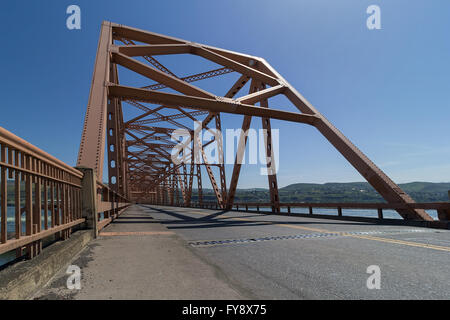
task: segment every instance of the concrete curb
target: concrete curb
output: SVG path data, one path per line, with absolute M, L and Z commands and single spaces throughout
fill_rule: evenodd
M 70 238 L 64 241 L 60 241 L 53 244 L 43 250 L 41 254 L 34 259 L 17 263 L 0 272 L 0 300 L 21 300 L 28 299 L 42 287 L 63 267 L 93 239 L 93 234 L 92 230 L 81 230 L 72 234 Z

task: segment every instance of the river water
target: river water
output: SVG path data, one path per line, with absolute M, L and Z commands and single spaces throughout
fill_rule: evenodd
M 7 229 L 8 239 L 15 239 L 15 206 L 7 206 Z M 15 250 L 0 255 L 0 267 L 6 263 L 11 261 L 15 259 Z M 21 224 L 22 234 L 24 234 L 26 230 L 25 219 L 25 214 L 22 214 L 22 219 Z M 42 210 L 41 215 L 42 219 L 41 220 L 41 228 L 44 229 L 45 225 L 44 214 L 44 210 Z M 48 226 L 51 227 L 51 216 L 49 211 L 48 222 Z M 0 220 L 1 222 L 1 217 Z

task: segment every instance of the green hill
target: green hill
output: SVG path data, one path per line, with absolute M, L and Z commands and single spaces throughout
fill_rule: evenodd
M 280 202 L 384 202 L 384 200 L 367 182 L 352 182 L 350 183 L 326 183 L 322 184 L 304 183 L 298 183 L 289 185 L 279 189 Z M 434 202 L 449 201 L 448 194 L 448 190 L 450 190 L 450 183 L 412 182 L 398 185 L 417 202 Z M 256 188 L 250 189 L 237 189 L 235 197 L 235 202 L 268 202 L 270 198 L 268 189 Z M 204 201 L 215 201 L 215 196 L 211 189 L 204 189 Z M 196 199 L 195 190 L 193 196 L 194 202 Z
M 292 199 L 296 198 L 300 201 L 323 202 L 345 202 L 349 201 L 360 202 L 383 201 L 382 197 L 366 182 L 354 182 L 350 183 L 331 183 L 319 184 L 299 183 L 290 185 L 280 189 L 280 199 L 288 197 Z M 448 190 L 450 190 L 450 183 L 412 182 L 398 185 L 416 201 L 421 202 L 425 202 L 448 201 Z

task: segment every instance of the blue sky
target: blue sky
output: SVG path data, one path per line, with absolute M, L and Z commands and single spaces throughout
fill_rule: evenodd
M 322 113 L 396 182 L 425 181 L 443 182 L 450 181 L 450 135 L 449 131 L 450 109 L 450 2 L 446 0 L 403 0 L 351 0 L 211 1 L 69 1 L 7 1 L 2 2 L 0 17 L 2 48 L 0 55 L 2 75 L 0 82 L 2 95 L 0 125 L 71 165 L 75 165 L 90 85 L 100 25 L 105 20 L 263 57 L 275 68 Z M 272 127 L 280 130 L 280 168 L 278 177 L 280 187 L 297 182 L 335 182 L 362 181 L 361 177 L 329 143 L 312 127 L 273 121 Z M 266 187 L 266 178 L 257 174 L 259 166 L 246 166 L 242 172 L 239 187 Z M 66 8 L 73 3 L 81 7 L 81 30 L 67 30 L 66 25 Z M 381 7 L 381 30 L 368 30 L 366 26 L 366 9 L 371 3 Z M 224 127 L 241 127 L 231 118 L 224 120 Z M 232 169 L 227 168 L 228 180 Z

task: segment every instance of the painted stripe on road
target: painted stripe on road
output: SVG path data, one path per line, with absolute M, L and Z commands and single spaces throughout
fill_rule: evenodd
M 370 231 L 364 231 L 342 232 L 337 233 L 333 232 L 325 233 L 314 233 L 294 235 L 276 236 L 272 236 L 256 238 L 236 239 L 205 240 L 190 241 L 188 242 L 191 246 L 198 247 L 207 247 L 224 245 L 241 244 L 260 242 L 264 241 L 283 240 L 309 239 L 328 238 L 334 238 L 350 236 L 355 235 L 361 235 L 361 236 L 374 234 L 399 233 L 410 233 L 425 232 L 418 229 L 408 229 L 403 231 L 395 230 L 386 230 L 382 231 L 378 230 Z
M 377 241 L 390 243 L 404 245 L 418 247 L 437 250 L 450 252 L 450 247 L 440 246 L 429 244 L 419 243 L 394 239 L 388 238 L 383 238 L 370 236 L 354 235 L 350 235 L 351 237 Z

